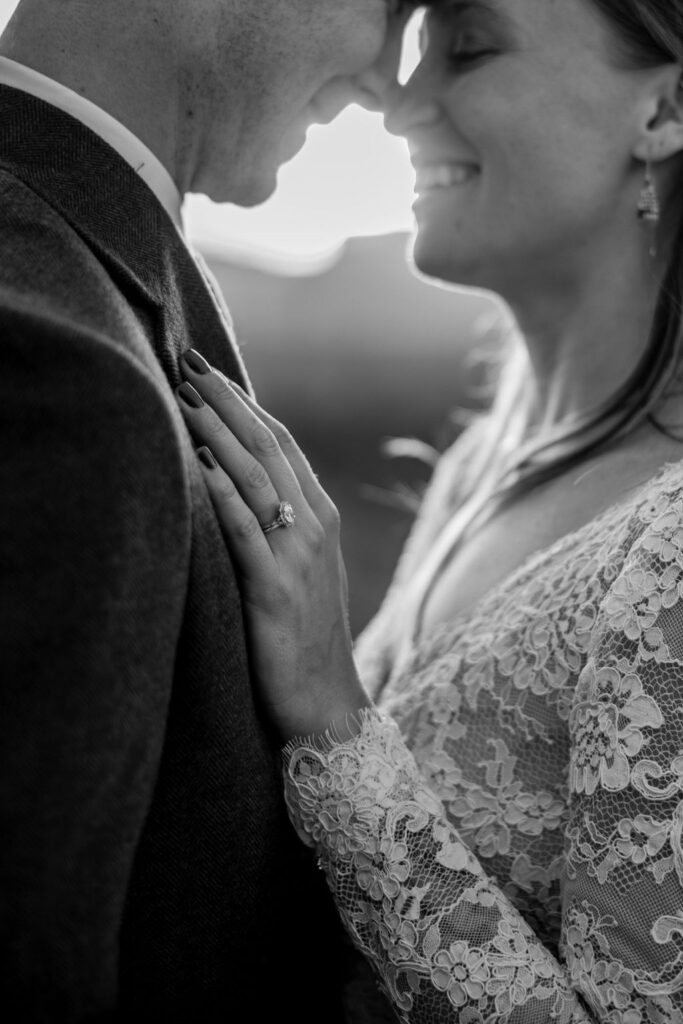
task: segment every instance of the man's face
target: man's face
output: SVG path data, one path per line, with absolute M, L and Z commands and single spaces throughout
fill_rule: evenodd
M 199 9 L 191 2 L 195 14 L 185 74 L 187 100 L 200 124 L 188 127 L 193 151 L 186 156 L 193 168 L 189 191 L 203 192 L 215 200 L 250 206 L 264 201 L 275 190 L 278 166 L 294 156 L 304 143 L 307 128 L 316 121 L 327 121 L 353 98 L 353 79 L 372 65 L 382 50 L 392 0 L 237 0 L 237 4 L 218 0 L 203 0 Z

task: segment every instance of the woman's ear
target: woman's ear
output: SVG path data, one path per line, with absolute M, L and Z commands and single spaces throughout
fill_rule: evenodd
M 639 161 L 654 163 L 663 162 L 683 151 L 683 69 L 677 64 L 672 63 L 658 70 L 652 75 L 642 107 L 641 123 L 636 144 L 633 149 L 633 154 Z

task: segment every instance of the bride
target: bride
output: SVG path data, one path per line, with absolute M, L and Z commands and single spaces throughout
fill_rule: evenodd
M 405 87 L 388 77 L 381 86 L 388 128 L 407 137 L 417 174 L 415 265 L 434 278 L 497 291 L 512 307 L 521 340 L 504 371 L 492 411 L 469 429 L 442 458 L 382 609 L 352 654 L 336 511 L 286 430 L 191 352 L 177 397 L 199 448 L 205 477 L 241 579 L 254 673 L 262 702 L 284 740 L 286 802 L 299 836 L 317 853 L 347 930 L 378 975 L 400 1019 L 414 1023 L 593 1021 L 627 1024 L 683 1022 L 683 460 L 683 397 L 677 383 L 682 346 L 683 1 L 674 0 L 449 0 L 426 5 L 421 62 Z

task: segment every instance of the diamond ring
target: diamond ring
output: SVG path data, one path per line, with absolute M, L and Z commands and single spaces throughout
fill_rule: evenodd
M 296 518 L 292 505 L 289 502 L 281 501 L 278 507 L 278 513 L 275 519 L 268 525 L 262 527 L 264 534 L 266 534 L 281 527 L 289 528 L 293 526 Z

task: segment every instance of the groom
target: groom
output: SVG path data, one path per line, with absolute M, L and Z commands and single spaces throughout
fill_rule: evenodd
M 300 147 L 310 122 L 327 120 L 373 83 L 365 74 L 383 47 L 389 6 L 385 0 L 21 0 L 0 45 L 0 752 L 0 1006 L 5 1019 L 16 1021 L 273 1021 L 291 1013 L 299 1023 L 339 1020 L 340 955 L 336 922 L 321 878 L 288 823 L 282 799 L 277 744 L 265 731 L 252 698 L 237 587 L 196 459 L 174 397 L 179 353 L 194 346 L 230 377 L 248 386 L 228 316 L 202 263 L 190 252 L 182 235 L 181 196 L 190 190 L 248 207 L 272 193 L 279 165 Z

